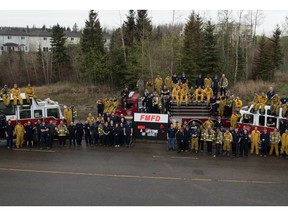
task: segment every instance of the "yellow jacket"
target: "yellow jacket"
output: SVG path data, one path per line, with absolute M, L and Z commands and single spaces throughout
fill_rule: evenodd
M 195 91 L 196 96 L 198 94 L 199 95 L 200 94 L 204 94 L 204 90 L 201 88 L 197 88 Z
M 259 98 L 259 102 L 263 104 L 266 104 L 268 99 L 266 96 L 260 96 Z
M 180 91 L 181 90 L 179 86 L 178 85 L 174 87 L 172 91 L 172 95 L 179 95 Z
M 185 87 L 183 88 L 182 88 L 180 92 L 182 96 L 188 95 L 188 89 L 189 88 Z
M 237 126 L 237 122 L 238 120 L 241 116 L 241 114 L 237 114 L 233 113 L 231 116 L 230 120 L 231 128 L 232 126 L 234 130 Z
M 251 133 L 251 143 L 259 143 L 260 139 L 260 136 L 261 134 L 259 130 L 253 130 Z
M 207 87 L 211 88 L 209 87 L 212 87 L 212 79 L 210 78 L 206 78 L 208 77 L 204 78 L 204 85 L 205 89 Z
M 14 132 L 16 136 L 20 136 L 24 135 L 24 130 L 25 132 L 24 127 L 22 124 L 17 124 L 14 129 Z
M 211 120 L 206 120 L 203 124 L 203 128 L 207 129 L 209 125 L 210 126 L 211 126 L 212 129 L 214 126 L 214 122 Z
M 206 96 L 210 95 L 212 97 L 213 96 L 213 92 L 212 88 L 208 87 L 210 88 L 205 88 L 203 91 Z
M 12 92 L 13 97 L 16 96 L 16 97 L 20 96 L 21 91 L 20 88 L 12 88 L 11 92 Z
M 244 105 L 243 104 L 242 100 L 238 99 L 235 99 L 234 102 L 236 108 L 240 108 Z
M 162 86 L 163 82 L 162 78 L 160 77 L 161 78 L 156 77 L 155 80 L 155 87 L 158 86 Z
M 89 125 L 92 125 L 95 119 L 93 116 L 89 117 L 88 115 L 87 119 L 86 119 Z
M 25 94 L 28 95 L 34 96 L 34 88 L 30 87 L 26 87 L 25 90 Z
M 229 132 L 225 132 L 224 135 L 224 143 L 231 143 L 233 139 L 232 134 Z
M 168 86 L 167 87 L 167 88 L 171 88 L 172 84 L 172 80 L 171 76 L 167 76 L 164 80 L 164 85 Z

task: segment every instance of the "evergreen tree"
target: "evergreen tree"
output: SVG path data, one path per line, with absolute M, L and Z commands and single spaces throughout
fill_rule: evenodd
M 72 28 L 73 33 L 74 32 L 78 32 L 79 30 L 77 23 L 75 23 Z
M 148 18 L 148 11 L 146 10 L 137 10 L 136 27 L 135 37 L 137 41 L 146 40 L 150 35 L 152 31 L 152 27 L 151 20 L 152 19 Z
M 136 27 L 135 18 L 135 14 L 134 10 L 129 10 L 129 15 L 127 15 L 127 19 L 128 20 L 124 21 L 123 28 L 123 34 L 125 46 L 131 46 L 133 44 L 135 36 Z
M 52 33 L 50 43 L 51 41 L 52 60 L 53 68 L 56 73 L 57 71 L 58 76 L 58 80 L 61 80 L 63 77 L 63 70 L 66 66 L 67 68 L 67 63 L 69 63 L 69 57 L 67 53 L 67 49 L 65 45 L 66 39 L 64 32 L 64 28 L 57 24 L 57 25 L 52 27 Z
M 201 67 L 203 72 L 205 76 L 210 75 L 210 77 L 211 77 L 217 73 L 218 67 L 217 47 L 217 40 L 215 35 L 214 34 L 215 25 L 212 25 L 210 21 L 208 21 L 203 34 L 203 45 L 201 54 Z
M 107 58 L 104 47 L 104 42 L 102 29 L 98 17 L 98 13 L 93 10 L 89 11 L 89 19 L 85 23 L 85 27 L 83 31 L 80 43 L 82 52 L 80 57 L 81 61 L 82 69 L 81 69 L 84 79 L 94 83 L 98 81 L 103 81 L 107 78 L 108 74 L 108 70 L 106 64 Z
M 260 39 L 258 46 L 258 55 L 255 60 L 255 68 L 253 74 L 253 79 L 257 79 L 268 80 L 272 78 L 272 70 L 274 66 L 273 65 L 271 57 L 271 51 L 268 43 L 264 34 L 262 36 Z
M 201 58 L 200 60 L 202 45 L 202 40 L 201 42 L 202 34 L 203 30 L 202 29 L 203 22 L 201 17 L 193 12 L 192 12 L 185 26 L 184 31 L 183 47 L 182 62 L 181 60 L 182 67 L 182 71 L 186 73 L 186 75 L 191 76 L 195 76 L 199 73 L 201 72 L 200 69 L 200 64 Z
M 275 70 L 279 70 L 280 67 L 283 63 L 283 54 L 281 49 L 280 40 L 281 31 L 279 26 L 277 24 L 277 26 L 273 33 L 273 37 L 269 40 L 272 42 L 271 45 L 272 62 Z

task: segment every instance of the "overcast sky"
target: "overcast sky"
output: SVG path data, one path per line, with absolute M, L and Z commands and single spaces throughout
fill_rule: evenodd
M 228 4 L 228 2 L 237 2 L 235 1 L 217 0 L 217 4 L 212 0 L 201 0 L 202 3 L 192 4 L 190 3 L 187 5 L 188 0 L 176 0 L 177 4 L 166 1 L 166 5 L 155 5 L 156 0 L 146 0 L 146 5 L 139 5 L 135 4 L 135 0 L 108 0 L 100 5 L 94 3 L 100 1 L 82 0 L 53 0 L 43 2 L 35 0 L 28 0 L 24 1 L 18 0 L 13 0 L 13 6 L 6 3 L 0 7 L 6 10 L 0 10 L 0 26 L 24 27 L 29 26 L 43 27 L 44 23 L 47 27 L 52 26 L 58 23 L 62 26 L 71 27 L 76 23 L 80 28 L 84 27 L 90 9 L 94 9 L 99 12 L 99 17 L 102 27 L 106 27 L 110 29 L 116 28 L 120 26 L 121 20 L 124 20 L 129 9 L 149 8 L 149 15 L 154 25 L 171 23 L 174 8 L 175 10 L 175 22 L 185 23 L 188 17 L 193 9 L 200 13 L 203 18 L 210 19 L 215 22 L 217 21 L 217 10 L 224 9 L 234 9 L 234 18 L 237 19 L 237 11 L 241 9 L 261 9 L 264 16 L 261 25 L 259 25 L 257 33 L 262 34 L 270 35 L 275 28 L 277 24 L 281 27 L 285 22 L 285 17 L 288 17 L 288 6 L 280 4 L 288 1 L 276 0 L 272 1 L 279 4 L 271 5 L 262 2 L 258 8 L 258 5 L 250 5 L 249 8 L 243 8 L 242 4 L 252 2 L 252 0 L 242 0 L 239 5 L 235 4 Z M 258 1 L 260 0 L 253 0 L 254 3 Z M 185 11 L 180 9 L 186 8 Z M 31 2 L 31 4 L 26 3 Z

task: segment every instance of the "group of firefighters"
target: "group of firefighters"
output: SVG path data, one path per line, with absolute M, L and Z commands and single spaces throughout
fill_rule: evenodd
M 41 149 L 45 148 L 49 149 L 53 147 L 54 138 L 56 134 L 58 137 L 60 147 L 66 146 L 66 139 L 69 139 L 69 146 L 72 147 L 81 146 L 83 137 L 85 138 L 86 146 L 98 145 L 119 147 L 125 144 L 127 147 L 131 147 L 133 132 L 132 121 L 124 119 L 124 116 L 117 116 L 108 114 L 103 116 L 100 113 L 97 118 L 93 118 L 93 114 L 89 113 L 84 123 L 79 120 L 74 123 L 74 119 L 68 123 L 69 119 L 66 119 L 66 125 L 62 120 L 58 126 L 51 119 L 48 124 L 44 121 L 39 120 L 34 124 L 29 121 L 23 125 L 20 121 L 14 127 L 11 123 L 11 120 L 6 121 L 4 114 L 0 116 L 0 129 L 1 137 L 5 137 L 7 141 L 7 148 L 10 149 L 14 146 L 13 142 L 14 136 L 16 138 L 15 148 L 32 147 L 36 144 Z M 65 107 L 65 109 L 70 109 L 70 107 Z
M 223 130 L 220 117 L 215 124 L 210 118 L 199 126 L 194 120 L 191 125 L 185 124 L 182 127 L 177 121 L 174 125 L 172 122 L 167 132 L 168 150 L 178 150 L 178 152 L 186 152 L 191 151 L 196 153 L 204 151 L 204 145 L 206 144 L 208 154 L 212 155 L 212 146 L 215 146 L 215 151 L 213 155 L 215 157 L 220 156 L 221 150 L 223 155 L 224 156 L 230 156 L 230 152 L 234 157 L 248 157 L 249 149 L 251 155 L 256 154 L 265 157 L 269 154 L 279 156 L 288 158 L 288 129 L 285 129 L 282 133 L 275 128 L 271 133 L 268 133 L 266 128 L 261 133 L 256 126 L 249 134 L 249 129 L 244 127 L 240 132 L 237 127 Z
M 16 106 L 17 104 L 22 105 L 23 105 L 23 99 L 21 95 L 21 88 L 19 88 L 17 84 L 14 84 L 13 88 L 10 90 L 7 85 L 4 85 L 0 92 L 0 96 L 2 99 L 5 106 L 9 106 L 10 105 L 11 95 L 12 94 L 13 101 L 13 105 Z M 25 92 L 24 90 L 26 101 L 27 99 L 27 103 L 30 104 L 30 97 L 36 98 L 34 89 L 29 82 L 25 88 Z

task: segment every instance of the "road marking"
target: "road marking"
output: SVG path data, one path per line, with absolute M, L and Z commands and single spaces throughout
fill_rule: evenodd
M 194 157 L 186 157 L 176 156 L 172 156 L 169 158 L 176 159 L 187 159 L 198 160 L 198 158 Z
M 34 149 L 16 149 L 18 148 L 14 149 L 16 148 L 12 149 L 15 151 L 23 151 L 38 152 L 44 152 L 53 153 L 57 151 L 51 150 L 44 150 L 38 149 L 40 150 Z
M 208 182 L 212 182 L 214 181 L 219 182 L 236 183 L 257 184 L 280 184 L 280 182 L 266 181 L 243 180 L 215 180 L 207 178 L 208 179 L 202 178 L 192 178 L 178 177 L 158 176 L 145 176 L 135 175 L 115 174 L 94 173 L 77 172 L 63 171 L 43 170 L 22 169 L 16 168 L 1 168 L 0 166 L 0 171 L 21 172 L 36 173 L 55 174 L 68 175 L 89 176 L 107 177 L 124 178 L 146 179 L 167 180 L 174 180 L 191 181 Z
M 247 180 L 218 180 L 218 182 L 222 182 L 237 183 L 242 183 L 257 184 L 279 184 L 280 182 L 264 181 L 259 181 L 249 180 L 251 181 Z

